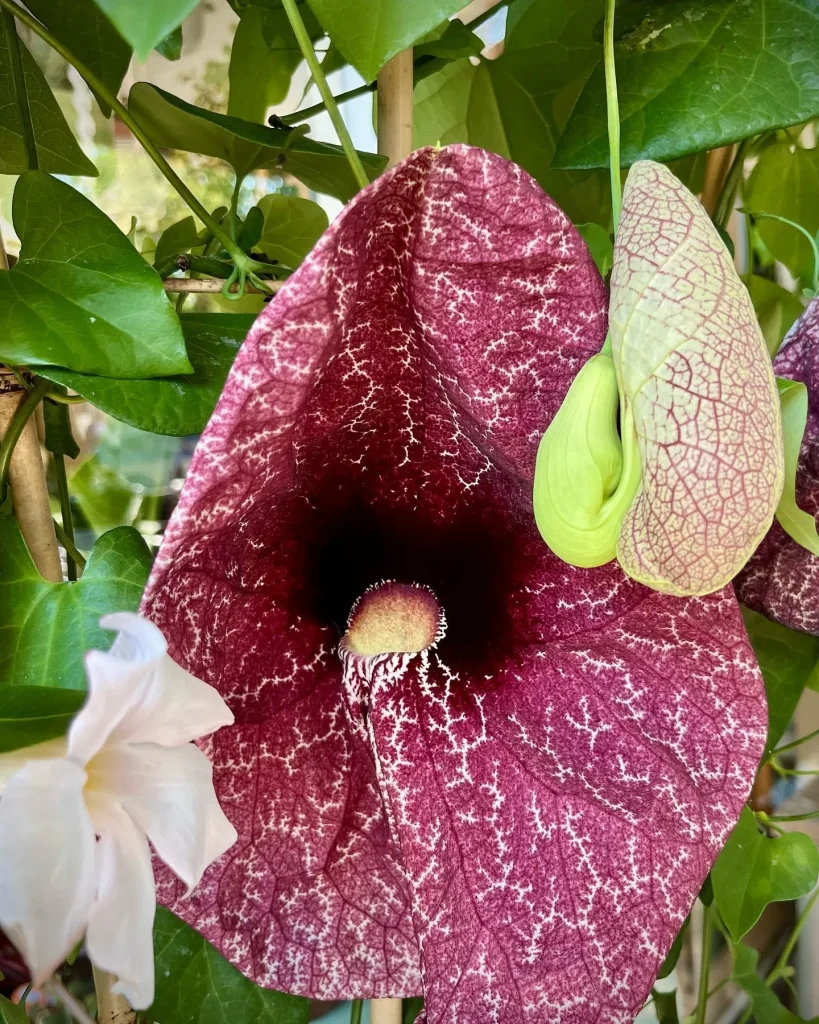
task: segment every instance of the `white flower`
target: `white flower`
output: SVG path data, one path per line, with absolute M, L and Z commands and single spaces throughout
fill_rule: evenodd
M 156 897 L 148 839 L 159 857 L 192 889 L 206 868 L 236 841 L 236 832 L 221 810 L 213 788 L 211 762 L 191 741 L 233 722 L 233 716 L 217 692 L 172 662 L 161 630 L 133 613 L 118 613 L 101 619 L 101 626 L 120 631 L 109 653 L 91 651 L 86 656 L 89 698 L 72 723 L 67 737 L 0 756 L 0 925 L 24 956 L 35 982 L 43 981 L 65 958 L 83 934 L 92 963 L 118 977 L 113 991 L 122 993 L 136 1010 L 149 1007 L 154 995 L 152 931 Z

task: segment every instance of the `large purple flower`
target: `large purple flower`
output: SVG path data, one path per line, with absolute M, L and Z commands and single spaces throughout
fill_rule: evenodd
M 580 238 L 565 216 L 519 167 L 477 149 L 419 150 L 351 203 L 252 329 L 199 447 L 149 589 L 145 609 L 163 628 L 179 661 L 220 690 L 237 719 L 214 738 L 215 786 L 240 839 L 187 902 L 167 878 L 163 898 L 258 983 L 317 998 L 424 995 L 429 1022 L 631 1021 L 745 798 L 766 736 L 763 688 L 730 587 L 703 599 L 666 597 L 626 578 L 616 563 L 588 571 L 566 566 L 545 547 L 532 520 L 531 481 L 538 442 L 580 367 L 603 344 L 605 289 Z
M 739 598 L 752 608 L 791 628 L 819 634 L 819 558 L 792 539 L 777 522 L 771 529 L 736 582 Z M 800 509 L 819 517 L 819 299 L 815 299 L 791 329 L 774 361 L 774 369 L 779 376 L 801 382 L 807 387 L 808 407 L 807 421 L 801 447 L 796 480 L 796 500 Z

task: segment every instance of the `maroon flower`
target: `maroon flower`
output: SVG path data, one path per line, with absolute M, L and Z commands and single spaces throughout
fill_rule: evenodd
M 531 482 L 538 441 L 583 362 L 600 348 L 605 334 L 605 289 L 582 242 L 565 216 L 522 169 L 480 150 L 459 146 L 419 151 L 352 201 L 249 334 L 197 453 L 146 598 L 146 611 L 166 631 L 176 659 L 221 690 L 237 721 L 214 737 L 215 784 L 240 839 L 187 902 L 167 878 L 163 898 L 258 983 L 318 998 L 424 995 L 429 1022 L 631 1021 L 745 798 L 766 736 L 763 688 L 731 590 L 692 600 L 664 596 L 626 578 L 616 564 L 585 571 L 560 562 L 540 540 L 531 511 Z
M 738 596 L 748 606 L 793 629 L 819 634 L 819 558 L 795 542 L 776 521 L 735 583 Z M 815 516 L 819 515 L 819 300 L 815 299 L 791 329 L 774 361 L 774 369 L 778 376 L 801 382 L 806 386 L 808 394 L 808 415 L 800 453 L 796 482 L 796 499 L 799 507 Z

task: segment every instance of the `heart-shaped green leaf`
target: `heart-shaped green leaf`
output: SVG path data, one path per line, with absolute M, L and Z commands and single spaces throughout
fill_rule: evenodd
M 621 127 L 621 160 L 627 166 L 640 159 L 667 160 L 734 142 L 765 130 L 806 121 L 819 113 L 819 77 L 814 60 L 806 57 L 819 51 L 819 8 L 810 0 L 685 0 L 675 3 L 631 3 L 617 9 L 620 38 L 615 48 Z M 604 73 L 601 59 L 576 103 L 560 141 L 553 166 L 561 168 L 603 168 L 609 161 Z
M 72 719 L 84 702 L 85 696 L 81 690 L 70 690 L 38 685 L 34 686 L 14 686 L 3 690 L 0 706 L 0 753 L 16 750 L 62 736 L 66 733 Z
M 146 380 L 118 380 L 48 368 L 43 371 L 43 375 L 76 391 L 106 413 L 131 425 L 153 433 L 184 436 L 201 432 L 210 416 L 236 354 L 255 318 L 250 314 L 183 314 L 181 320 L 188 352 L 194 367 L 194 374 Z
M 68 175 L 97 176 L 97 170 L 78 145 L 55 98 L 38 66 L 21 40 L 18 39 L 26 94 L 21 98 L 28 107 L 33 129 L 39 167 L 44 171 Z M 0 174 L 19 174 L 31 169 L 23 132 L 20 110 L 21 91 L 15 78 L 10 54 L 8 33 L 13 30 L 14 20 L 9 16 L 0 21 Z
M 386 61 L 424 36 L 464 5 L 460 0 L 426 0 L 422 3 L 397 0 L 354 0 L 340 5 L 337 0 L 309 0 L 311 7 L 336 46 L 367 82 L 372 81 Z
M 131 48 L 93 0 L 26 0 L 26 6 L 50 31 L 61 42 L 93 72 L 114 94 L 118 92 L 131 58 Z M 97 100 L 105 117 L 111 114 L 111 106 L 97 95 Z
M 148 57 L 152 49 L 173 31 L 197 5 L 200 0 L 141 0 L 137 3 L 132 0 L 95 0 L 98 6 L 107 16 L 122 36 L 133 48 L 138 60 L 143 61 Z
M 30 1024 L 30 1020 L 24 1008 L 18 1005 L 13 1003 L 5 997 L 0 994 L 0 1024 Z
M 299 137 L 287 148 L 291 130 L 264 126 L 197 107 L 147 83 L 139 82 L 132 87 L 129 97 L 129 108 L 155 144 L 162 147 L 204 154 L 222 159 L 231 165 L 238 176 L 243 177 L 253 169 L 285 170 L 314 190 L 347 200 L 357 193 L 358 187 L 343 150 L 339 147 Z M 386 158 L 361 152 L 360 157 L 370 179 L 377 177 L 386 164 Z
M 317 204 L 299 197 L 273 194 L 262 198 L 258 205 L 264 217 L 264 226 L 257 244 L 258 248 L 272 259 L 276 259 L 284 266 L 295 269 L 313 247 L 328 225 L 327 213 Z
M 78 371 L 128 379 L 191 371 L 178 318 L 169 303 L 158 276 L 111 220 L 97 207 L 69 185 L 41 172 L 29 172 L 20 178 L 14 192 L 13 220 L 22 244 L 20 259 L 12 270 L 0 275 L 0 357 L 6 363 L 36 366 L 55 364 Z
M 37 571 L 14 518 L 0 515 L 0 684 L 85 689 L 86 683 L 83 667 L 83 653 L 91 648 L 107 649 L 113 641 L 112 633 L 99 628 L 99 617 L 112 611 L 136 611 L 150 570 L 151 555 L 141 535 L 131 527 L 121 527 L 102 536 L 92 551 L 81 580 L 71 583 L 49 583 Z
M 769 838 L 759 831 L 752 811 L 746 807 L 712 869 L 711 873 L 715 902 L 734 941 L 738 942 L 756 922 L 768 903 L 795 899 L 811 891 L 819 873 L 819 852 L 810 836 L 797 832 L 789 833 L 777 838 Z
M 154 266 L 158 267 L 173 256 L 186 252 L 201 243 L 195 220 L 192 216 L 188 216 L 170 225 L 161 235 L 157 243 L 154 260 Z
M 154 943 L 156 990 L 155 1000 L 148 1014 L 150 1020 L 165 1024 L 183 1021 L 187 1024 L 306 1024 L 310 1017 L 310 1001 L 304 998 L 258 987 L 229 963 L 199 934 L 165 908 L 158 907 L 154 927 Z
M 792 717 L 804 689 L 810 685 L 819 661 L 819 637 L 785 627 L 743 606 L 742 613 L 748 635 L 763 674 L 768 708 L 768 725 L 767 748 L 772 749 L 779 741 Z
M 799 224 L 814 235 L 819 227 L 819 149 L 808 150 L 788 140 L 781 140 L 768 145 L 762 152 L 748 180 L 745 202 L 748 209 L 758 213 L 778 215 Z M 799 231 L 786 224 L 775 220 L 760 219 L 756 226 L 762 240 L 774 257 L 784 263 L 794 275 L 809 279 L 813 276 L 814 253 L 808 241 Z

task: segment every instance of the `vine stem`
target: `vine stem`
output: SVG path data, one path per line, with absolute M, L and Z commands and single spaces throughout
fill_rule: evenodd
M 220 242 L 238 265 L 247 268 L 253 263 L 220 226 L 179 177 L 147 135 L 139 123 L 102 80 L 57 39 L 35 18 L 12 0 L 0 0 L 0 8 L 8 12 L 42 39 L 76 69 L 89 86 L 106 102 L 129 129 L 168 181 L 188 206 Z
M 816 729 L 804 736 L 775 749 L 769 757 L 768 761 L 784 752 L 795 748 L 810 740 L 819 736 L 819 729 Z
M 351 1002 L 350 1024 L 361 1024 L 363 1005 L 363 999 L 356 999 Z
M 17 407 L 13 415 L 0 445 L 0 493 L 4 494 L 8 481 L 11 460 L 17 443 L 34 411 L 50 388 L 50 382 L 44 379 L 40 379 L 35 386 L 28 391 L 23 400 Z
M 54 519 L 54 526 L 55 532 L 60 543 L 65 549 L 67 554 L 73 559 L 79 570 L 83 570 L 86 565 L 86 560 L 76 545 L 73 539 L 69 537 L 61 525 Z
M 604 27 L 604 60 L 606 91 L 608 132 L 610 156 L 610 171 L 613 231 L 616 236 L 619 223 L 622 201 L 622 191 L 620 157 L 620 123 L 614 52 L 614 34 L 615 0 L 606 0 Z
M 702 945 L 697 1004 L 694 1019 L 694 1024 L 704 1024 L 709 994 L 708 989 L 713 940 L 714 921 L 713 916 L 713 904 L 704 907 L 702 934 Z
M 369 184 L 369 180 L 351 138 L 326 79 L 313 47 L 295 0 L 282 0 L 283 6 L 303 56 L 335 129 L 354 176 L 360 188 L 364 188 Z M 11 0 L 0 0 L 4 4 Z

